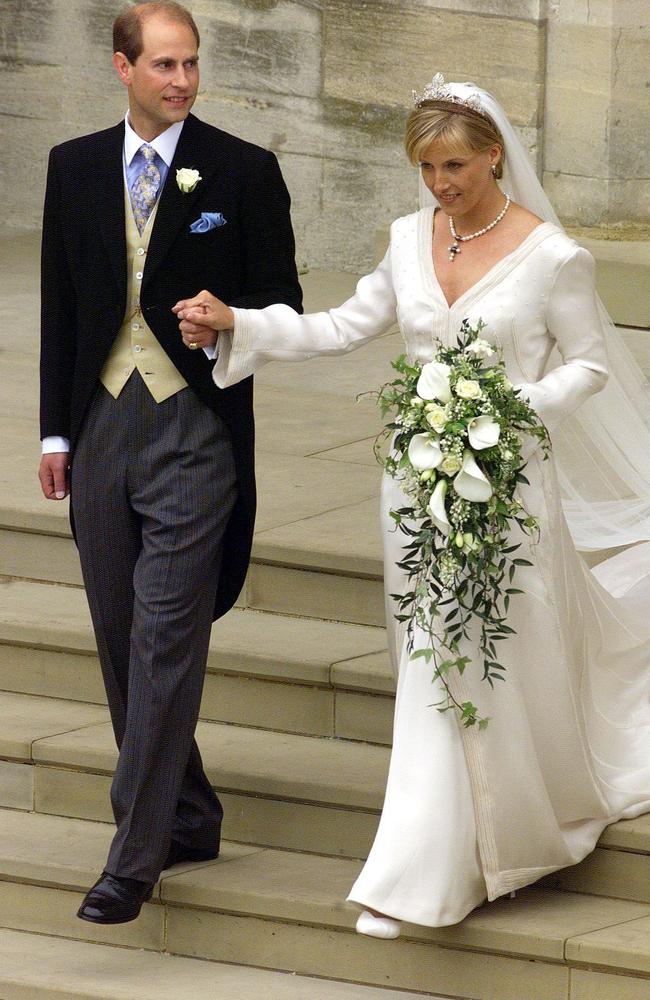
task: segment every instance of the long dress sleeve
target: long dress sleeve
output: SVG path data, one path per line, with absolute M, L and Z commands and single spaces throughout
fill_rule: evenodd
M 287 305 L 277 304 L 258 310 L 233 308 L 235 319 L 234 330 L 220 333 L 218 359 L 213 370 L 213 378 L 219 388 L 226 388 L 253 374 L 269 361 L 302 361 L 318 355 L 342 354 L 356 349 L 366 342 L 387 332 L 396 320 L 396 300 L 392 278 L 390 247 L 383 260 L 372 273 L 361 278 L 352 297 L 339 306 L 328 311 L 300 316 Z
M 551 432 L 589 397 L 603 388 L 608 378 L 606 345 L 595 287 L 595 266 L 593 258 L 585 249 L 577 248 L 559 267 L 547 303 L 547 327 L 560 352 L 562 363 L 536 382 L 520 385 L 522 396 L 527 399 Z

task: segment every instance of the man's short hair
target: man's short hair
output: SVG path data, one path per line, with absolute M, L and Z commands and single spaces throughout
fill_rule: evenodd
M 163 15 L 166 19 L 184 24 L 191 29 L 196 39 L 197 49 L 200 43 L 200 35 L 196 24 L 191 14 L 184 6 L 171 0 L 163 0 L 163 2 L 150 2 L 140 3 L 126 9 L 116 18 L 113 28 L 113 51 L 123 53 L 131 64 L 135 64 L 143 50 L 143 34 L 142 27 L 145 20 L 156 15 Z

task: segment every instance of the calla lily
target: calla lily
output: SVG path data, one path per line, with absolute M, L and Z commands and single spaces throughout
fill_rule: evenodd
M 444 501 L 448 487 L 448 481 L 445 479 L 440 479 L 435 487 L 427 508 L 427 512 L 436 527 L 446 536 L 450 533 L 451 527 L 447 517 Z
M 468 429 L 468 435 L 471 446 L 476 450 L 480 450 L 494 446 L 498 442 L 500 435 L 500 425 L 488 415 L 483 415 L 473 419 L 470 423 Z
M 417 392 L 420 397 L 427 400 L 436 399 L 444 403 L 449 402 L 452 397 L 449 381 L 450 367 L 442 362 L 429 362 L 423 366 L 417 385 Z
M 485 502 L 492 496 L 491 484 L 478 466 L 471 451 L 467 448 L 464 453 L 462 466 L 460 471 L 454 479 L 454 489 L 461 498 L 473 502 Z
M 419 472 L 437 468 L 442 460 L 442 453 L 437 440 L 425 434 L 416 434 L 411 439 L 408 449 L 408 457 L 412 467 Z

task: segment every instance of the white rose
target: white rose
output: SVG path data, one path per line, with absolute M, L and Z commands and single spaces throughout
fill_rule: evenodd
M 460 398 L 469 399 L 478 399 L 481 395 L 481 389 L 479 383 L 475 380 L 463 378 L 459 378 L 456 384 L 455 391 Z
M 442 460 L 442 453 L 437 440 L 433 439 L 426 434 L 416 434 L 411 439 L 408 449 L 408 456 L 411 466 L 419 472 L 437 468 Z
M 189 168 L 179 168 L 176 172 L 176 178 L 179 189 L 184 193 L 191 193 L 202 178 L 198 170 Z
M 427 400 L 436 399 L 444 403 L 451 400 L 451 392 L 449 382 L 450 367 L 440 362 L 429 362 L 423 366 L 417 385 L 417 392 L 420 397 Z
M 426 411 L 427 415 L 426 417 L 427 421 L 437 433 L 442 433 L 449 419 L 447 411 L 445 408 L 436 404 L 429 404 Z
M 441 471 L 448 475 L 454 475 L 461 469 L 461 461 L 454 455 L 447 455 L 442 461 L 440 465 Z

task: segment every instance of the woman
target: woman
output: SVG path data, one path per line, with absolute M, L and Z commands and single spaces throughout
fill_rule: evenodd
M 370 856 L 348 898 L 364 907 L 356 929 L 378 937 L 397 937 L 401 919 L 434 927 L 458 922 L 479 903 L 513 891 L 588 855 L 606 824 L 650 810 L 649 699 L 650 627 L 634 607 L 648 563 L 634 549 L 590 572 L 576 551 L 564 512 L 584 549 L 649 539 L 648 481 L 638 485 L 646 459 L 624 454 L 630 443 L 615 425 L 625 398 L 614 378 L 601 411 L 587 402 L 584 423 L 570 415 L 605 386 L 609 372 L 604 339 L 616 336 L 594 292 L 594 260 L 562 231 L 506 115 L 492 97 L 472 84 L 447 84 L 437 75 L 419 98 L 407 124 L 406 146 L 411 162 L 420 164 L 423 208 L 393 223 L 389 250 L 375 272 L 361 279 L 352 298 L 331 312 L 300 317 L 282 304 L 258 312 L 229 308 L 206 292 L 176 306 L 183 340 L 191 349 L 213 345 L 222 330 L 214 378 L 221 388 L 248 376 L 270 360 L 301 360 L 315 355 L 349 351 L 384 333 L 398 319 L 409 357 L 425 363 L 433 356 L 434 339 L 453 345 L 463 319 L 487 324 L 481 336 L 500 346 L 511 379 L 545 422 L 553 439 L 563 489 L 559 489 L 556 464 L 530 448 L 524 502 L 542 525 L 539 542 L 514 535 L 533 566 L 521 568 L 517 585 L 526 592 L 510 605 L 509 622 L 517 632 L 499 648 L 507 682 L 493 692 L 471 669 L 452 683 L 458 701 L 472 700 L 492 720 L 485 731 L 461 728 L 453 712 L 437 713 L 430 665 L 409 659 L 404 626 L 395 626 L 393 601 L 387 599 L 391 651 L 399 670 L 393 749 L 384 810 Z M 382 503 L 387 595 L 403 591 L 400 536 L 391 530 L 388 510 L 407 505 L 395 479 L 383 478 Z M 645 499 L 630 499 L 638 486 Z

